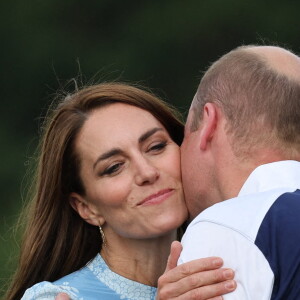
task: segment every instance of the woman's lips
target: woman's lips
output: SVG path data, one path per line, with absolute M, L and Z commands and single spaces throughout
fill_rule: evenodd
M 174 190 L 175 189 L 163 189 L 158 192 L 147 197 L 141 201 L 138 205 L 149 205 L 158 204 L 162 202 L 166 199 L 168 198 L 173 194 Z

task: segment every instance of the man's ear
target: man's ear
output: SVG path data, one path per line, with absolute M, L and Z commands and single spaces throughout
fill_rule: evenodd
M 82 196 L 77 193 L 71 193 L 69 197 L 69 202 L 72 207 L 80 216 L 80 217 L 88 223 L 92 225 L 98 226 L 101 225 L 101 226 L 105 223 L 105 219 L 101 216 L 93 209 L 92 204 L 87 202 Z
M 215 132 L 216 126 L 217 128 L 218 117 L 217 108 L 215 104 L 213 103 L 206 103 L 203 110 L 203 118 L 201 122 L 201 132 L 200 149 L 202 150 L 206 150 L 209 144 L 212 139 Z

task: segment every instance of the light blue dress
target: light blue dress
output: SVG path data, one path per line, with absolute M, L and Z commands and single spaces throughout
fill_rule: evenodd
M 110 270 L 100 255 L 98 254 L 95 258 L 88 263 L 85 267 L 54 282 L 41 282 L 26 290 L 25 294 L 23 295 L 22 300 L 31 300 L 35 299 L 42 300 L 54 300 L 58 293 L 63 292 L 68 294 L 72 300 L 93 300 L 97 299 L 106 300 L 115 300 L 119 299 L 130 300 L 151 300 L 155 299 L 156 292 L 156 288 L 149 286 L 130 280 L 115 273 Z

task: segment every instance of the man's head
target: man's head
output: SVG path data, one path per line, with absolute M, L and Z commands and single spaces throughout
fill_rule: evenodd
M 201 81 L 191 106 L 187 122 L 182 150 L 182 165 L 184 186 L 188 205 L 192 216 L 194 216 L 207 207 L 215 203 L 237 195 L 242 185 L 254 168 L 261 164 L 279 160 L 291 159 L 300 160 L 300 58 L 287 50 L 278 47 L 268 46 L 248 46 L 237 48 L 222 57 L 211 66 L 205 74 Z

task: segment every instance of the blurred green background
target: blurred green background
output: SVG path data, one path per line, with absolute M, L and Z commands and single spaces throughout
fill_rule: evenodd
M 17 242 L 18 238 L 14 235 L 13 226 L 24 201 L 27 181 L 26 173 L 37 142 L 40 122 L 56 91 L 70 79 L 83 74 L 79 79 L 86 83 L 115 79 L 132 82 L 137 82 L 153 88 L 156 93 L 185 112 L 188 108 L 202 73 L 210 63 L 226 52 L 242 44 L 277 44 L 291 49 L 299 54 L 300 50 L 299 1 L 279 1 L 205 0 L 201 1 L 191 0 L 151 0 L 130 1 L 96 0 L 75 1 L 41 0 L 15 0 L 0 2 L 0 35 L 1 39 L 0 54 L 1 118 L 0 134 L 1 139 L 0 202 L 0 296 L 2 295 L 9 277 L 14 267 L 18 247 Z

